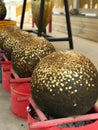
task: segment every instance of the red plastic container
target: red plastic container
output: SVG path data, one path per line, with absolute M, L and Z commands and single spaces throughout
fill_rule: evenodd
M 15 73 L 13 69 L 11 71 L 13 76 L 10 80 L 11 94 L 11 109 L 13 113 L 19 117 L 24 118 L 22 119 L 27 119 L 27 109 L 26 109 L 29 103 L 29 100 L 28 100 L 31 96 L 30 84 L 31 78 L 19 78 L 19 76 Z
M 8 60 L 4 54 L 1 55 L 2 59 L 0 62 L 2 73 L 2 86 L 5 91 L 10 92 L 10 83 L 9 82 L 11 73 L 12 63 L 12 62 Z
M 0 83 L 2 83 L 2 68 L 1 70 L 2 65 L 0 64 Z M 0 50 L 0 62 L 2 61 L 3 53 L 1 49 Z
M 95 107 L 93 109 L 96 111 L 94 112 L 89 114 L 77 116 L 75 117 L 70 117 L 64 118 L 54 119 L 48 120 L 44 113 L 43 113 L 37 108 L 36 107 L 36 106 L 33 100 L 30 98 L 29 100 L 30 104 L 33 108 L 36 114 L 40 120 L 41 121 L 39 121 L 30 115 L 30 112 L 28 112 L 28 130 L 98 130 L 98 110 L 97 106 L 93 106 Z M 94 122 L 90 124 L 84 125 L 86 126 L 82 126 L 71 128 L 66 128 L 68 127 L 64 128 L 58 127 L 59 125 L 79 122 L 83 121 L 87 121 L 89 120 L 94 120 Z
M 10 82 L 10 77 L 11 73 L 10 70 L 7 70 L 7 71 L 3 69 L 3 66 L 2 68 L 2 87 L 6 92 L 10 92 L 10 85 L 9 80 Z

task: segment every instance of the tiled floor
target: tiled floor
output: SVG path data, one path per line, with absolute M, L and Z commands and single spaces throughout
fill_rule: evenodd
M 0 86 L 0 130 L 27 130 L 27 121 L 22 119 L 21 119 L 13 114 L 11 110 L 11 97 L 10 93 L 5 92 L 2 88 L 2 83 Z M 73 36 L 74 50 L 79 52 L 83 54 L 89 58 L 93 62 L 97 69 L 98 69 L 98 43 L 84 39 L 77 37 Z M 68 42 L 57 42 L 53 43 L 53 44 L 57 50 L 63 50 L 63 51 L 67 49 L 69 49 L 69 47 Z M 49 35 L 54 35 L 56 37 L 61 36 L 59 37 L 65 36 L 67 35 L 62 33 L 56 32 L 51 32 L 53 33 Z M 24 27 L 26 28 L 29 26 L 27 25 Z

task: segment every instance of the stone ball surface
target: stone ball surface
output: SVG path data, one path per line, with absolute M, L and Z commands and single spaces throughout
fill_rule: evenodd
M 4 20 L 7 13 L 7 10 L 4 2 L 0 1 L 0 20 Z
M 89 58 L 77 52 L 69 50 L 69 51 L 64 52 L 60 51 L 53 52 L 53 53 L 43 58 L 38 64 L 34 70 L 32 76 L 31 87 L 32 93 L 32 97 L 39 108 L 44 112 L 51 116 L 56 117 L 62 117 L 78 115 L 86 113 L 92 108 L 97 100 L 98 96 L 98 72 L 96 68 Z
M 1 29 L 0 32 L 0 47 L 3 51 L 4 49 L 4 45 L 2 44 L 6 44 L 5 43 L 9 38 L 10 40 L 10 36 L 11 37 L 14 35 L 19 35 L 20 37 L 21 29 L 19 27 L 12 25 L 7 25 L 7 26 Z M 8 42 L 9 45 L 11 40 Z
M 4 41 L 3 45 L 3 49 L 7 58 L 9 59 L 7 60 L 11 60 L 11 55 L 13 50 L 16 46 L 20 44 L 24 44 L 27 43 L 28 45 L 28 43 L 31 39 L 33 36 L 34 35 L 30 35 L 28 32 L 20 30 L 16 30 L 19 32 L 13 32 L 13 34 L 11 33 L 10 32 Z
M 55 49 L 51 42 L 50 42 L 47 40 L 41 37 L 35 36 L 36 37 L 32 37 L 31 41 L 29 38 L 28 43 L 26 39 L 24 42 L 24 44 L 19 44 L 19 46 L 15 46 L 12 52 L 11 57 L 12 62 L 14 70 L 15 70 L 17 74 L 21 77 L 31 77 L 32 74 L 34 69 L 40 60 L 47 55 L 48 55 L 55 51 Z

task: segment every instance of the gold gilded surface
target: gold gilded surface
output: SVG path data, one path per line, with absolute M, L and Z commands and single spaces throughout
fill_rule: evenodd
M 30 77 L 37 63 L 45 56 L 55 51 L 55 49 L 51 42 L 48 41 L 42 37 L 38 37 L 31 34 L 27 32 L 20 29 L 19 27 L 10 25 L 8 26 L 7 26 L 1 30 L 0 31 L 0 48 L 3 49 L 5 54 L 9 61 L 10 60 L 11 60 L 14 68 L 17 74 L 19 74 L 20 77 Z
M 66 116 L 70 116 L 74 115 L 83 114 L 90 110 L 96 101 L 98 97 L 98 72 L 95 67 L 93 63 L 86 57 L 85 56 L 74 51 L 69 51 L 63 52 L 61 51 L 57 51 L 43 58 L 36 67 L 32 75 L 32 83 L 31 81 L 32 94 L 34 99 L 40 108 L 44 111 L 53 116 L 61 117 Z
M 5 48 L 6 52 L 8 48 L 12 48 L 11 47 L 15 42 L 15 45 L 18 41 L 19 36 L 22 40 L 21 34 L 23 36 L 24 34 L 24 38 L 26 34 L 29 34 L 27 32 L 23 31 L 18 27 L 14 25 L 9 25 L 0 30 L 0 48 L 4 50 Z M 9 52 L 10 54 L 10 51 Z
M 10 60 L 11 60 L 11 54 L 15 46 L 17 46 L 19 44 L 24 44 L 24 41 L 25 43 L 28 39 L 28 43 L 29 42 L 31 35 L 28 34 L 30 33 L 21 30 L 17 27 L 18 28 L 13 28 L 13 31 L 9 31 L 12 29 L 9 30 L 8 34 L 5 39 L 3 45 L 3 49 L 5 52 L 6 57 Z
M 32 74 L 35 67 L 38 62 L 44 57 L 49 54 L 50 54 L 55 51 L 55 50 L 54 46 L 50 42 L 43 38 L 35 36 L 35 37 L 33 36 L 31 37 L 30 37 L 26 39 L 24 39 L 26 40 L 22 42 L 24 43 L 20 42 L 23 44 L 17 44 L 19 45 L 15 46 L 12 52 L 11 58 L 12 60 L 13 66 L 15 70 L 19 75 L 21 77 L 31 77 L 31 73 Z M 44 83 L 45 81 L 43 80 L 42 82 Z M 52 79 L 51 80 L 52 82 Z

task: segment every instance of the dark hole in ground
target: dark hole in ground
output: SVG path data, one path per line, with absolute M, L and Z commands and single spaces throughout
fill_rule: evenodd
M 97 120 L 86 120 L 88 121 L 83 121 L 71 123 L 59 125 L 56 127 L 63 128 L 73 128 L 87 125 L 95 122 Z M 37 121 L 41 121 L 40 120 L 33 108 L 31 104 L 29 106 L 29 112 L 30 116 L 37 120 Z M 96 112 L 93 107 L 87 114 L 94 113 Z M 45 114 L 48 119 L 49 120 L 54 119 L 54 118 L 50 116 Z

